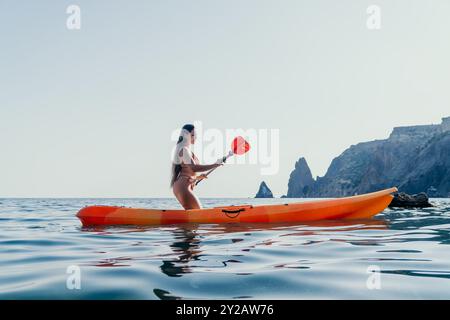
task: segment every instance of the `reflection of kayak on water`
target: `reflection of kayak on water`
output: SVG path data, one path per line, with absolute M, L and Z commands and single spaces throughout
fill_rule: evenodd
M 179 224 L 175 226 L 131 226 L 118 228 L 113 226 L 100 225 L 82 228 L 83 232 L 93 232 L 101 235 L 143 232 L 165 234 L 164 239 L 169 233 L 172 237 L 170 241 L 164 240 L 172 252 L 162 254 L 158 252 L 152 254 L 153 250 L 145 251 L 144 256 L 139 252 L 137 256 L 130 255 L 114 257 L 93 262 L 90 266 L 107 267 L 128 266 L 132 264 L 134 260 L 161 259 L 160 271 L 168 277 L 180 277 L 198 271 L 204 259 L 212 253 L 215 257 L 214 246 L 205 250 L 205 245 L 210 239 L 219 240 L 219 247 L 228 246 L 230 242 L 235 250 L 243 252 L 249 252 L 255 249 L 268 246 L 290 246 L 303 245 L 330 241 L 335 242 L 345 242 L 355 245 L 362 244 L 366 245 L 376 243 L 377 239 L 355 238 L 354 232 L 370 230 L 386 230 L 388 225 L 385 220 L 375 219 L 343 220 L 332 220 L 312 221 L 300 223 L 284 223 L 270 224 L 266 223 L 226 224 Z M 223 260 L 220 255 L 213 260 L 219 264 L 208 267 L 208 271 L 218 268 L 227 267 L 229 263 L 242 262 L 240 254 L 234 255 L 225 254 Z M 180 299 L 168 291 L 160 288 L 154 288 L 154 294 L 161 299 Z M 278 263 L 273 266 L 277 268 L 285 265 Z M 263 236 L 252 237 L 262 231 Z M 286 263 L 286 268 L 290 267 Z
M 354 219 L 367 219 L 384 210 L 389 204 L 393 197 L 390 193 L 397 192 L 396 187 L 376 192 L 344 198 L 313 200 L 305 202 L 267 205 L 243 205 L 187 210 L 173 210 L 141 209 L 106 206 L 90 206 L 82 209 L 76 214 L 84 226 L 107 225 L 162 225 L 184 223 L 271 223 L 303 222 L 325 220 Z
M 250 223 L 202 224 L 192 223 L 178 224 L 174 232 L 194 232 L 201 230 L 203 236 L 226 234 L 231 233 L 253 232 L 264 231 L 291 231 L 299 228 L 303 231 L 291 235 L 306 235 L 324 231 L 336 232 L 341 231 L 368 230 L 379 230 L 386 229 L 388 224 L 385 220 L 377 219 L 341 219 L 339 220 L 331 220 L 309 221 L 300 223 L 294 222 L 270 224 L 266 223 Z M 120 229 L 110 225 L 96 225 L 94 226 L 86 226 L 81 229 L 85 232 L 93 232 L 106 235 L 111 234 L 129 233 L 167 230 L 162 226 L 157 225 L 123 226 L 118 226 Z

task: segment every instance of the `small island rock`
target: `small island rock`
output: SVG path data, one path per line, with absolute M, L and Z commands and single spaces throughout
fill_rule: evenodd
M 273 198 L 273 194 L 272 192 L 264 181 L 260 184 L 260 185 L 259 189 L 255 197 L 256 198 Z

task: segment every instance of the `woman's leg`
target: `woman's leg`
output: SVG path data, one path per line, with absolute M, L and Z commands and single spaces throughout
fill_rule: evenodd
M 191 186 L 191 182 L 183 177 L 181 177 L 174 183 L 173 190 L 174 194 L 177 199 L 185 210 L 197 209 L 201 209 L 201 205 L 199 200 L 192 191 Z

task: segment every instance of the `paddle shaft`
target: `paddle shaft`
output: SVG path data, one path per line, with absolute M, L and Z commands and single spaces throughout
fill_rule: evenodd
M 222 161 L 223 163 L 227 161 L 226 160 L 230 157 L 234 155 L 235 154 L 230 152 L 227 156 L 224 156 Z M 208 171 L 205 175 L 206 177 L 210 174 L 219 167 L 216 167 Z M 195 184 L 197 186 L 203 179 L 202 180 L 198 180 Z

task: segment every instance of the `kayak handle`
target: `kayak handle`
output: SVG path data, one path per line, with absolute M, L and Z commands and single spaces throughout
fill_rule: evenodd
M 240 213 L 241 211 L 245 211 L 245 208 L 239 208 L 241 209 L 233 210 L 229 210 L 223 209 L 222 212 L 227 213 Z
M 239 208 L 241 209 L 234 210 L 230 210 L 222 209 L 222 212 L 225 213 L 226 216 L 230 218 L 234 218 L 238 217 L 241 212 L 246 210 L 244 209 L 246 208 Z

